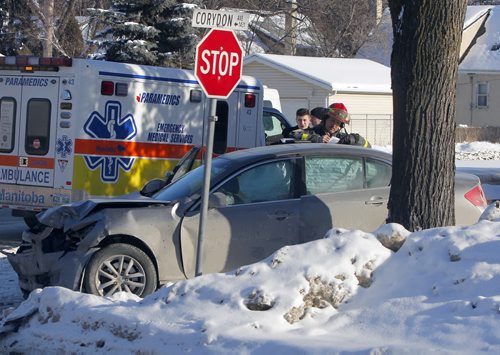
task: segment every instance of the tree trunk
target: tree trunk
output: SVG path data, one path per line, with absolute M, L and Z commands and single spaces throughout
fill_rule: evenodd
M 43 57 L 51 57 L 53 52 L 54 27 L 54 0 L 45 0 L 44 3 L 45 27 L 45 33 L 46 37 L 42 44 L 43 52 Z
M 459 51 L 466 5 L 466 0 L 437 1 L 433 0 L 389 0 L 394 38 L 391 61 L 394 119 L 393 142 L 393 166 L 388 222 L 399 223 L 410 231 L 440 226 L 455 224 L 454 203 L 455 135 L 455 98 Z

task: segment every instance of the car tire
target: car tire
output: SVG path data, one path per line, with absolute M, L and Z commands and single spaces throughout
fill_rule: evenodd
M 90 260 L 85 270 L 84 281 L 83 285 L 87 293 L 103 296 L 110 296 L 115 293 L 121 291 L 132 293 L 140 297 L 143 297 L 155 291 L 157 287 L 158 281 L 157 273 L 154 264 L 145 252 L 138 248 L 129 244 L 117 243 L 111 244 L 96 252 Z

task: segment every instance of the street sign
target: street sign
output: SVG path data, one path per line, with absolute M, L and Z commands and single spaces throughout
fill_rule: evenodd
M 233 31 L 222 29 L 211 29 L 207 35 L 203 38 L 197 46 L 196 52 L 195 69 L 195 75 L 207 96 L 207 97 L 225 99 L 230 95 L 241 79 L 242 67 L 243 51 Z
M 211 28 L 220 28 L 236 30 L 247 30 L 250 16 L 250 14 L 243 12 L 210 10 L 200 9 L 193 9 L 192 27 Z

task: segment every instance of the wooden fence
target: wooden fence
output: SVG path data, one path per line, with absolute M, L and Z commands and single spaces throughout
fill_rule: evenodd
M 493 143 L 500 143 L 500 127 L 457 127 L 456 132 L 456 142 L 459 143 L 466 142 L 485 141 Z

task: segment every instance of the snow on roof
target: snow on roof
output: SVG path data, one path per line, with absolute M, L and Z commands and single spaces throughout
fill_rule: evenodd
M 459 66 L 459 71 L 464 72 L 500 72 L 500 6 L 492 6 L 489 15 L 485 23 L 485 31 L 482 35 L 478 37 L 475 44 L 473 44 L 466 56 Z
M 254 62 L 259 62 L 270 66 L 329 90 L 333 90 L 347 92 L 365 92 L 392 93 L 391 86 L 390 68 L 383 65 L 367 59 L 314 57 L 280 55 L 268 54 L 254 54 L 244 58 L 244 65 Z
M 385 65 L 390 66 L 390 60 L 392 49 L 393 36 L 392 33 L 392 20 L 391 20 L 389 8 L 385 8 L 381 21 L 378 27 L 358 51 L 356 55 L 357 58 L 366 58 L 374 60 Z M 463 29 L 466 29 L 491 9 L 496 8 L 498 13 L 498 6 L 467 6 Z M 490 14 L 490 18 L 486 21 L 490 22 L 493 21 Z M 497 20 L 497 28 L 500 21 L 500 16 Z M 497 31 L 496 33 L 497 40 L 499 37 Z M 495 36 L 495 34 L 491 34 L 491 36 Z M 463 69 L 461 65 L 459 69 Z
M 490 9 L 495 6 L 468 6 L 467 9 L 464 21 L 464 25 L 463 28 L 464 30 L 474 23 L 474 22 L 485 14 Z

